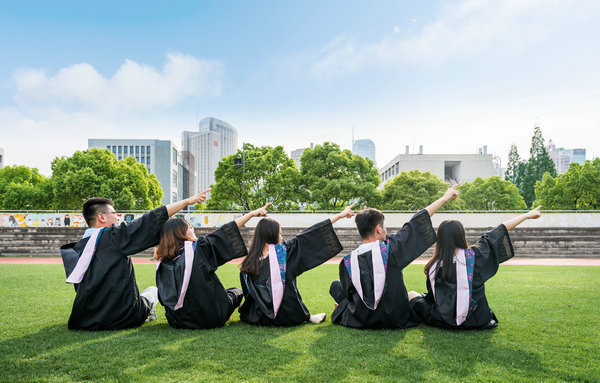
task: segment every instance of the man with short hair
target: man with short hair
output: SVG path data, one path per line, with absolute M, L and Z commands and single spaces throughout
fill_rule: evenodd
M 188 205 L 204 202 L 207 190 L 190 198 L 152 210 L 129 224 L 123 223 L 117 226 L 118 217 L 112 200 L 105 198 L 91 198 L 84 202 L 82 213 L 89 227 L 80 241 L 62 246 L 60 250 L 68 278 L 66 283 L 74 283 L 76 294 L 68 324 L 68 329 L 99 330 L 113 330 L 140 326 L 146 321 L 156 319 L 155 307 L 158 301 L 156 286 L 151 286 L 140 294 L 137 285 L 133 265 L 129 257 L 158 244 L 162 225 L 174 214 Z
M 330 293 L 336 302 L 337 306 L 332 314 L 332 323 L 357 328 L 403 328 L 415 326 L 419 323 L 411 310 L 403 278 L 402 270 L 434 243 L 436 237 L 430 218 L 442 205 L 456 198 L 459 193 L 455 185 L 447 190 L 443 196 L 416 214 L 395 234 L 387 236 L 383 213 L 376 209 L 366 209 L 356 214 L 355 221 L 363 243 L 340 262 L 339 271 L 340 280 L 336 280 L 331 284 Z

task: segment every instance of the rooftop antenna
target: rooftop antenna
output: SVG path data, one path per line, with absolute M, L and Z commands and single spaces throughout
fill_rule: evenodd
M 354 127 L 352 127 L 352 149 L 353 151 L 354 141 L 355 143 L 354 136 Z

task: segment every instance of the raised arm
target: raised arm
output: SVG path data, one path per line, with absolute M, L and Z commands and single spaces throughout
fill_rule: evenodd
M 537 219 L 541 216 L 541 212 L 538 210 L 542 207 L 540 206 L 542 205 L 538 206 L 534 209 L 524 214 L 518 216 L 507 221 L 503 222 L 503 224 L 506 228 L 507 230 L 511 230 L 521 223 L 527 219 Z
M 264 217 L 267 216 L 267 207 L 271 205 L 271 202 L 268 203 L 260 208 L 255 210 L 248 213 L 243 216 L 236 219 L 235 222 L 239 228 L 243 227 L 251 218 L 260 216 Z
M 206 193 L 210 192 L 210 188 L 204 191 L 186 199 L 170 204 L 166 206 L 168 215 L 170 217 L 189 205 L 205 202 L 206 198 Z
M 351 205 L 347 206 L 343 211 L 335 215 L 330 218 L 332 224 L 333 224 L 342 218 L 349 218 L 356 215 L 353 213 L 352 208 L 356 203 L 356 202 Z
M 457 188 L 461 184 L 456 184 L 448 189 L 443 196 L 425 208 L 429 214 L 430 217 L 434 215 L 441 206 L 450 201 L 456 199 L 459 194 Z

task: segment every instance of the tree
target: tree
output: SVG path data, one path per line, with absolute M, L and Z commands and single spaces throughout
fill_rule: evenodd
M 571 163 L 567 172 L 557 177 L 552 177 L 548 172 L 543 176 L 542 181 L 537 182 L 535 188 L 536 200 L 535 204 L 541 204 L 545 209 L 564 210 L 588 210 L 592 209 L 596 210 L 600 209 L 600 173 L 600 159 L 596 158 L 592 162 L 587 161 L 582 165 L 575 163 Z
M 88 150 L 75 152 L 72 157 L 58 157 L 53 160 L 51 165 L 53 173 L 51 179 L 54 198 L 52 203 L 56 209 L 80 209 L 83 202 L 90 197 L 102 197 L 111 198 L 115 203 L 115 209 L 122 210 L 147 210 L 159 206 L 163 195 L 160 185 L 154 174 L 149 174 L 145 166 L 136 162 L 134 158 L 128 157 L 120 161 L 107 149 L 94 148 Z
M 413 211 L 424 208 L 442 196 L 449 186 L 438 177 L 430 172 L 421 172 L 418 170 L 414 170 L 407 172 L 402 172 L 397 176 L 386 183 L 383 190 L 383 209 L 390 210 L 408 210 Z M 464 209 L 465 205 L 463 200 L 460 197 L 455 200 L 442 206 L 446 210 L 455 210 Z
M 245 144 L 245 154 L 241 149 L 234 154 L 224 157 L 219 163 L 215 172 L 215 183 L 212 187 L 211 196 L 207 203 L 207 209 L 223 209 L 232 210 L 242 208 L 252 210 L 262 206 L 271 200 L 273 208 L 281 210 L 298 209 L 300 203 L 307 199 L 307 193 L 300 188 L 301 178 L 294 161 L 285 153 L 282 146 L 272 147 L 267 146 L 257 147 L 250 144 Z M 241 163 L 243 155 L 245 159 L 245 170 Z M 239 165 L 234 164 L 237 158 Z
M 521 159 L 518 152 L 516 145 L 513 143 L 511 146 L 508 157 L 508 162 L 505 174 L 505 179 L 510 181 L 518 187 L 522 182 L 525 164 Z
M 464 201 L 468 210 L 522 210 L 526 208 L 526 204 L 517 187 L 510 181 L 501 180 L 499 177 L 494 176 L 483 179 L 478 177 L 471 183 L 467 182 L 459 187 L 460 196 Z
M 528 207 L 530 207 L 535 198 L 535 188 L 536 182 L 541 181 L 543 176 L 547 171 L 552 177 L 556 177 L 556 168 L 546 149 L 543 136 L 539 125 L 535 125 L 530 151 L 530 157 L 526 165 L 522 183 L 518 186 L 521 194 L 525 200 Z
M 373 207 L 379 206 L 381 202 L 381 195 L 376 189 L 380 182 L 378 171 L 375 167 L 373 161 L 353 154 L 348 150 L 343 150 L 335 143 L 326 142 L 322 145 L 317 145 L 312 149 L 306 149 L 303 153 L 301 159 L 301 172 L 303 182 L 310 194 L 310 199 L 318 209 L 339 209 L 354 201 L 361 205 L 367 205 Z
M 10 210 L 42 210 L 50 208 L 52 198 L 51 187 L 48 179 L 39 173 L 38 169 L 15 165 L 0 169 L 0 208 Z

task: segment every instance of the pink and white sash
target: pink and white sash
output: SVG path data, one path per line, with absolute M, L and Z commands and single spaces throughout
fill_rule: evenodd
M 468 317 L 471 299 L 471 292 L 467 272 L 467 266 L 465 258 L 465 249 L 458 249 L 455 256 L 456 278 L 456 326 L 461 325 Z M 430 268 L 428 277 L 430 282 L 431 289 L 435 300 L 435 280 L 437 275 L 438 265 L 438 261 Z
M 456 316 L 456 321 L 457 325 L 462 324 L 467 318 L 469 311 L 469 306 L 471 298 L 467 275 L 467 267 L 465 258 L 464 249 L 459 249 L 456 255 L 456 279 L 457 283 Z
M 371 258 L 373 267 L 374 289 L 374 304 L 373 311 L 377 308 L 378 304 L 382 298 L 385 285 L 386 273 L 381 253 L 379 241 L 372 242 L 371 251 Z M 364 303 L 363 292 L 360 277 L 360 270 L 358 262 L 358 249 L 355 249 L 350 255 L 351 280 L 355 288 L 361 299 Z
M 278 260 L 275 245 L 271 244 L 268 247 L 270 274 L 271 286 L 273 302 L 274 313 L 274 317 L 276 317 L 280 306 L 282 301 L 284 289 L 284 283 L 281 277 L 281 271 Z
M 78 260 L 76 265 L 71 273 L 66 280 L 66 283 L 71 283 L 76 284 L 80 283 L 83 277 L 88 269 L 96 249 L 99 238 L 103 230 L 103 228 L 95 231 L 90 237 L 81 255 Z
M 195 254 L 192 241 L 184 241 L 184 255 L 185 259 L 184 274 L 181 291 L 177 302 L 173 310 L 177 310 L 183 307 L 183 303 L 186 295 L 189 284 L 190 279 L 193 266 L 193 262 L 195 257 Z M 158 260 L 156 266 L 157 271 L 162 261 Z

